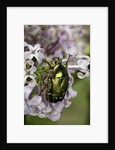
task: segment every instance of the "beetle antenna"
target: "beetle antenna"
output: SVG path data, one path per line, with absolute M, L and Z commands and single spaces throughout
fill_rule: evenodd
M 47 59 L 44 59 L 42 60 L 50 66 L 51 69 L 52 67 L 50 63 Z
M 68 58 L 66 63 L 66 67 L 67 67 L 69 59 L 70 59 L 70 55 L 69 53 Z

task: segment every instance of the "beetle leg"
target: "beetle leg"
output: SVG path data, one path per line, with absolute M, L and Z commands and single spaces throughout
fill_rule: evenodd
M 48 87 L 46 86 L 41 90 L 40 95 L 44 92 L 44 90 L 50 87 L 51 87 L 51 82 L 52 76 L 50 75 L 48 75 Z M 43 80 L 44 84 L 45 86 L 46 84 Z
M 52 83 L 52 75 L 48 75 L 48 88 L 51 89 Z
M 41 89 L 40 95 L 45 91 L 46 87 L 42 88 L 44 89 Z
M 47 88 L 47 92 L 46 96 L 48 101 L 50 101 L 52 98 L 52 93 L 51 95 L 52 91 L 52 75 L 48 75 L 48 81 Z

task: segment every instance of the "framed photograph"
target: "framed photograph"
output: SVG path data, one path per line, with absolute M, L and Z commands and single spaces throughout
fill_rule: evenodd
M 66 143 L 108 143 L 108 7 L 7 7 L 7 143 Z

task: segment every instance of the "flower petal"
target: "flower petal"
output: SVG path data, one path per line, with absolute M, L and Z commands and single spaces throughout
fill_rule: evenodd
M 40 49 L 40 44 L 37 44 L 33 47 L 34 49 L 36 51 Z
M 27 60 L 29 61 L 25 62 L 32 66 L 34 65 L 34 62 L 31 60 Z
M 31 80 L 28 84 L 29 86 L 34 87 L 37 85 L 36 81 L 35 80 Z
M 37 67 L 33 66 L 32 65 L 30 72 L 30 74 L 32 74 L 36 71 Z M 35 75 L 35 74 L 34 73 L 34 75 Z
M 72 89 L 72 88 L 71 86 L 68 90 L 69 94 L 71 97 L 72 98 L 76 97 L 77 96 L 77 92 Z
M 89 71 L 84 72 L 86 73 L 78 72 L 77 74 L 78 78 L 82 79 L 86 77 L 89 77 Z
M 28 100 L 30 95 L 34 88 L 35 87 L 25 86 L 24 89 L 24 98 Z
M 39 112 L 38 116 L 41 118 L 47 118 L 47 115 L 43 113 Z
M 36 107 L 41 111 L 45 110 L 47 106 L 46 106 L 45 102 L 41 101 L 43 102 L 39 103 L 41 104 Z
M 29 115 L 34 116 L 38 116 L 39 112 L 39 111 L 36 106 L 32 106 L 34 105 L 30 106 L 30 110 L 31 110 L 29 114 Z
M 48 118 L 52 120 L 52 121 L 56 121 L 59 120 L 61 115 L 60 112 L 52 111 L 52 113 L 48 114 Z
M 43 102 L 41 102 L 40 106 L 43 110 L 44 109 L 46 108 L 46 104 Z
M 59 102 L 55 103 L 52 103 L 53 108 L 58 112 L 61 112 L 64 107 L 64 106 L 63 102 Z
M 31 82 L 33 80 L 35 80 L 35 76 L 33 75 L 25 75 L 24 79 L 24 83 L 28 83 L 27 84 Z
M 29 49 L 31 53 L 32 52 L 34 51 L 34 47 L 31 45 L 25 42 L 24 43 L 24 48 L 26 45 Z
M 42 111 L 45 113 L 50 113 L 52 111 L 52 107 L 51 107 L 48 105 L 46 109 Z
M 74 81 L 74 80 L 73 76 L 69 73 L 69 87 L 71 87 Z
M 42 54 L 38 52 L 34 53 L 36 54 L 31 54 L 31 58 L 30 56 L 31 60 L 34 56 L 35 57 L 39 64 L 40 63 L 41 63 L 43 59 L 45 56 Z
M 54 53 L 53 57 L 60 57 L 61 59 L 62 54 L 62 50 L 60 50 L 62 49 L 58 50 Z
M 29 59 L 30 60 L 25 61 L 25 68 L 24 66 L 25 71 L 29 72 L 30 70 L 34 70 L 33 69 L 34 62 L 33 61 Z
M 27 103 L 30 107 L 32 105 L 33 106 L 37 106 L 41 103 L 42 99 L 42 97 L 37 95 L 35 96 L 30 100 L 27 101 Z
M 87 70 L 88 64 L 89 66 L 89 61 L 85 60 L 79 60 L 78 59 L 77 64 L 79 67 L 80 68 L 84 70 Z
M 30 109 L 25 100 L 24 103 L 24 114 L 26 115 L 30 113 Z
M 64 100 L 65 108 L 67 108 L 72 104 L 70 103 L 73 103 L 68 100 Z
M 30 51 L 26 51 L 25 53 L 24 51 L 24 58 L 26 59 L 30 59 L 31 57 L 31 52 Z
M 67 54 L 69 54 L 73 56 L 74 56 L 78 55 L 79 51 L 77 48 L 78 47 L 72 47 L 70 48 L 65 50 Z

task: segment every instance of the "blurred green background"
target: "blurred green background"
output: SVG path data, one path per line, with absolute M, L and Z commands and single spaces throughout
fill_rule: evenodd
M 35 117 L 28 115 L 24 116 L 24 124 L 27 125 L 90 125 L 90 77 L 88 78 L 82 79 L 78 79 L 76 75 L 77 74 L 73 74 L 74 80 L 73 89 L 77 91 L 77 96 L 75 98 L 71 99 L 72 103 L 70 107 L 68 108 L 63 109 L 61 117 L 58 121 L 54 122 L 48 119 L 42 118 L 42 119 L 36 116 Z M 90 27 L 91 26 L 88 25 L 84 26 L 85 34 L 83 38 L 86 44 L 85 53 L 86 55 L 90 56 Z

